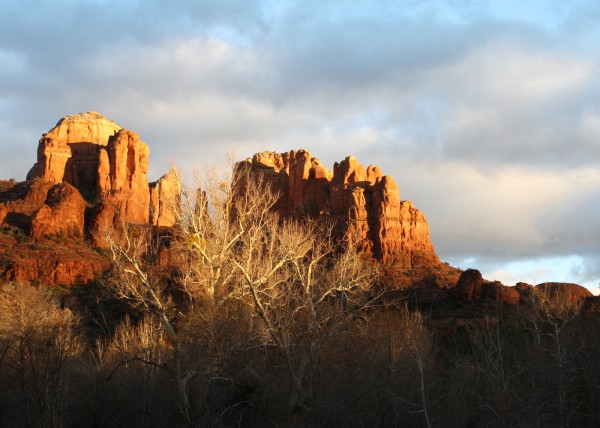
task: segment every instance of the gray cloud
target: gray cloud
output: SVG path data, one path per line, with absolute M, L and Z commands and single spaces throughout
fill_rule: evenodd
M 505 6 L 507 2 L 451 1 L 369 1 L 221 2 L 184 0 L 139 2 L 0 2 L 0 144 L 5 160 L 0 162 L 0 176 L 22 178 L 34 161 L 37 139 L 63 115 L 95 109 L 123 126 L 138 131 L 151 148 L 151 174 L 154 179 L 166 170 L 169 160 L 188 170 L 223 161 L 228 147 L 241 158 L 260 150 L 286 150 L 304 146 L 329 165 L 351 153 L 363 162 L 378 164 L 400 184 L 402 196 L 414 201 L 429 217 L 433 240 L 443 258 L 450 260 L 476 259 L 492 272 L 514 261 L 577 256 L 582 265 L 575 270 L 583 282 L 600 278 L 598 259 L 600 228 L 594 216 L 599 206 L 600 113 L 599 4 L 591 1 L 530 3 L 523 14 Z

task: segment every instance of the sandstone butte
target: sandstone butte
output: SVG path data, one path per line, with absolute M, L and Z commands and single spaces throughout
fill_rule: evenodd
M 0 239 L 0 278 L 7 280 L 26 280 L 58 285 L 88 284 L 109 267 L 109 261 L 83 242 L 88 238 L 93 246 L 103 246 L 102 229 L 106 226 L 119 228 L 126 223 L 168 228 L 176 222 L 174 209 L 181 192 L 178 175 L 174 169 L 154 183 L 148 183 L 148 161 L 150 150 L 134 131 L 127 130 L 96 112 L 87 112 L 64 117 L 39 140 L 36 162 L 22 183 L 0 182 L 0 225 L 6 230 L 26 234 L 35 242 L 46 240 L 46 244 L 19 245 L 5 233 Z M 280 196 L 275 208 L 281 216 L 332 221 L 339 242 L 345 242 L 390 267 L 397 284 L 407 283 L 425 296 L 429 293 L 437 297 L 447 289 L 445 296 L 464 301 L 499 300 L 515 305 L 528 287 L 506 287 L 499 283 L 485 281 L 477 270 L 467 270 L 458 278 L 460 271 L 441 263 L 432 245 L 426 218 L 410 201 L 401 201 L 399 189 L 392 176 L 384 175 L 377 166 L 362 166 L 355 157 L 349 156 L 329 169 L 306 150 L 293 150 L 285 153 L 263 152 L 236 164 L 236 172 L 244 171 L 258 175 Z M 48 245 L 48 237 L 63 237 L 60 245 Z M 570 288 L 587 297 L 587 290 L 571 283 Z
M 426 218 L 410 201 L 401 201 L 398 187 L 392 177 L 383 175 L 380 169 L 372 165 L 366 168 L 351 156 L 335 164 L 332 171 L 324 166 L 306 150 L 294 150 L 286 153 L 263 152 L 237 164 L 238 170 L 243 168 L 255 174 L 261 174 L 273 191 L 280 195 L 276 208 L 282 216 L 309 217 L 318 220 L 333 220 L 335 234 L 340 240 L 344 237 L 360 251 L 367 252 L 385 263 L 392 263 L 400 269 L 415 269 L 442 265 L 432 245 Z
M 94 111 L 64 117 L 40 139 L 37 152 L 37 161 L 27 175 L 27 181 L 10 186 L 0 193 L 0 224 L 6 227 L 18 228 L 33 238 L 63 236 L 71 239 L 71 247 L 80 246 L 74 252 L 62 247 L 58 252 L 49 245 L 38 245 L 30 251 L 8 260 L 5 254 L 0 262 L 0 275 L 7 280 L 36 280 L 52 284 L 67 285 L 90 282 L 108 266 L 108 261 L 96 253 L 85 250 L 83 238 L 88 238 L 94 246 L 102 246 L 102 229 L 106 226 L 121 227 L 123 223 L 172 226 L 174 222 L 173 203 L 179 193 L 178 182 L 171 172 L 153 184 L 147 181 L 149 148 L 136 133 L 125 129 Z M 88 253 L 85 257 L 77 257 L 83 253 Z

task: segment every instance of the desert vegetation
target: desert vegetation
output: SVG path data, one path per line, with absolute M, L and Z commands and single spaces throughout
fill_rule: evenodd
M 152 427 L 172 426 L 443 427 L 556 427 L 600 425 L 600 317 L 594 308 L 584 308 L 580 298 L 550 287 L 531 289 L 525 302 L 510 307 L 497 301 L 461 307 L 473 316 L 441 324 L 432 320 L 432 309 L 407 296 L 392 293 L 395 284 L 380 271 L 380 264 L 334 237 L 331 224 L 306 218 L 281 218 L 273 210 L 278 198 L 260 179 L 236 170 L 231 178 L 211 175 L 189 189 L 182 185 L 181 197 L 170 208 L 176 224 L 169 228 L 125 224 L 104 226 L 102 241 L 113 265 L 93 286 L 67 291 L 23 283 L 7 283 L 0 288 L 0 425 L 36 427 L 109 426 Z

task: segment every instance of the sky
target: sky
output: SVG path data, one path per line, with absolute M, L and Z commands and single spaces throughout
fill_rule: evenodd
M 600 3 L 596 0 L 446 0 L 214 1 L 198 0 L 2 0 L 0 6 L 0 177 L 22 180 L 35 161 L 38 139 L 65 115 L 95 110 L 126 128 L 135 130 L 151 149 L 149 178 L 155 180 L 168 170 L 170 162 L 185 172 L 224 163 L 229 151 L 241 160 L 263 150 L 286 151 L 304 147 L 328 166 L 353 154 L 365 165 L 375 164 L 399 183 L 401 198 L 411 200 L 427 217 L 434 246 L 442 259 L 457 267 L 480 269 L 485 278 L 505 283 L 557 281 L 581 283 L 597 294 L 600 281 L 600 52 Z

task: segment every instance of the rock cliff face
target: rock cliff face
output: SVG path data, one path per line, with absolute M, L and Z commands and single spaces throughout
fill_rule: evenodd
M 102 245 L 102 230 L 104 226 L 120 226 L 125 223 L 148 224 L 150 219 L 150 190 L 147 177 L 149 149 L 135 132 L 125 130 L 96 112 L 88 112 L 64 117 L 40 139 L 37 154 L 37 161 L 27 176 L 28 181 L 21 183 L 4 182 L 0 191 L 0 224 L 7 230 L 19 230 L 35 239 L 47 240 L 58 239 L 70 246 L 84 245 L 81 239 L 85 234 L 96 245 Z M 28 280 L 43 279 L 51 283 L 62 284 L 84 283 L 93 280 L 97 267 L 106 265 L 98 255 L 89 258 L 94 262 L 87 263 L 69 254 L 67 248 L 56 253 L 40 251 L 43 256 L 12 258 L 3 265 L 11 266 L 2 273 L 3 278 L 11 280 Z M 166 208 L 166 201 L 162 201 L 163 209 L 155 222 L 165 224 L 173 220 Z M 173 185 L 162 185 L 162 191 L 158 192 L 156 204 L 161 207 L 160 197 L 177 190 Z
M 93 239 L 95 243 L 100 243 L 99 236 L 101 230 L 104 226 L 124 223 L 145 224 L 149 223 L 150 201 L 150 191 L 147 177 L 149 149 L 147 145 L 140 140 L 138 134 L 124 129 L 96 112 L 89 112 L 63 117 L 56 126 L 42 136 L 38 147 L 37 162 L 30 171 L 27 178 L 50 183 L 67 183 L 76 188 L 88 204 L 88 212 L 85 230 Z M 37 216 L 35 228 L 31 230 L 34 234 L 46 233 L 50 230 L 60 228 L 58 223 L 52 226 L 50 222 L 59 220 L 60 216 L 45 209 Z
M 97 170 L 97 188 L 93 199 L 97 204 L 91 217 L 90 231 L 94 236 L 105 226 L 115 225 L 117 223 L 147 224 L 149 220 L 150 194 L 147 175 L 149 150 L 148 146 L 139 140 L 139 136 L 135 132 L 122 129 L 111 136 L 106 147 L 99 148 Z
M 392 262 L 403 268 L 410 269 L 426 266 L 430 267 L 441 264 L 431 243 L 426 217 L 410 202 L 400 200 L 398 187 L 391 176 L 384 176 L 379 168 L 374 166 L 363 167 L 353 155 L 334 165 L 333 171 L 329 170 L 305 149 L 283 153 L 263 152 L 237 164 L 238 171 L 247 170 L 254 174 L 260 174 L 274 192 L 280 195 L 276 208 L 282 216 L 307 217 L 322 220 L 333 220 L 335 227 L 334 232 L 338 238 L 347 238 L 349 244 L 360 251 L 369 252 L 384 262 Z
M 94 197 L 97 184 L 97 174 L 100 148 L 107 145 L 111 136 L 121 129 L 119 125 L 105 118 L 97 112 L 87 112 L 64 117 L 49 131 L 42 136 L 38 149 L 38 157 L 37 162 L 27 175 L 27 179 L 39 178 L 43 180 L 58 183 L 65 181 L 77 188 L 87 200 Z
M 156 182 L 150 184 L 150 223 L 156 226 L 165 227 L 170 227 L 174 225 L 176 220 L 176 206 L 179 204 L 181 189 L 179 177 L 176 169 L 171 169 L 169 173 L 164 175 Z

